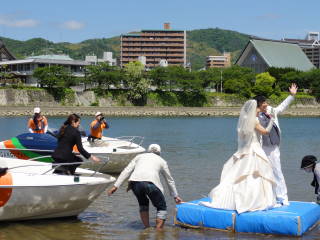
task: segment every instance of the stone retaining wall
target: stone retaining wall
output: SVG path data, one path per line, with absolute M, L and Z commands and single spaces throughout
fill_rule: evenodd
M 201 108 L 195 107 L 196 108 L 182 107 L 134 107 L 64 107 L 43 107 L 41 109 L 43 114 L 47 116 L 67 116 L 72 113 L 77 113 L 83 116 L 93 116 L 98 111 L 102 112 L 105 116 L 109 116 L 148 117 L 156 116 L 161 117 L 184 117 L 227 116 L 238 116 L 240 112 L 240 107 L 205 107 Z M 9 106 L 0 106 L 0 116 L 29 116 L 33 115 L 33 106 L 28 107 L 16 106 L 15 107 Z M 287 109 L 283 115 L 290 116 L 301 116 L 320 117 L 320 108 L 292 107 Z
M 93 116 L 98 111 L 102 112 L 107 116 L 238 116 L 240 111 L 241 103 L 236 106 L 228 106 L 228 104 L 212 107 L 117 107 L 117 103 L 110 98 L 96 98 L 95 94 L 91 91 L 76 94 L 75 99 L 75 106 L 63 106 L 59 103 L 55 101 L 53 97 L 44 90 L 29 90 L 7 89 L 0 89 L 0 116 L 29 116 L 33 114 L 33 107 L 40 106 L 44 114 L 50 116 L 66 116 L 75 112 L 80 114 Z M 308 104 L 304 105 L 299 102 L 295 102 L 285 113 L 286 115 L 295 116 L 320 116 L 320 108 L 319 104 Z M 94 103 L 98 103 L 99 107 L 89 106 Z

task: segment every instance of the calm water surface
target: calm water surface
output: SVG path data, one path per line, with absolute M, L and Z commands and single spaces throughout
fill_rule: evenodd
M 145 140 L 143 144 L 145 148 L 151 143 L 159 143 L 163 150 L 162 156 L 167 160 L 179 192 L 184 201 L 188 201 L 200 198 L 206 195 L 212 188 L 218 184 L 223 164 L 236 149 L 236 134 L 235 129 L 238 118 L 210 117 L 204 118 L 108 118 L 111 128 L 104 134 L 112 137 L 123 136 L 144 136 Z M 169 209 L 169 216 L 164 232 L 158 233 L 152 229 L 144 230 L 139 219 L 138 206 L 135 198 L 132 193 L 125 193 L 125 184 L 111 197 L 103 194 L 84 212 L 76 218 L 49 220 L 30 221 L 14 223 L 0 223 L 0 240 L 20 240 L 31 239 L 35 240 L 58 239 L 78 240 L 107 239 L 135 239 L 139 240 L 156 239 L 172 239 L 177 240 L 202 239 L 292 239 L 289 237 L 281 237 L 245 234 L 236 234 L 210 230 L 210 231 L 184 229 L 173 226 L 174 206 L 173 200 L 167 193 L 166 197 Z M 281 158 L 283 171 L 286 179 L 289 195 L 289 200 L 308 201 L 314 201 L 315 197 L 313 189 L 310 185 L 313 176 L 300 170 L 300 160 L 304 155 L 313 154 L 320 157 L 319 145 L 320 141 L 320 118 L 288 118 L 282 117 L 280 121 L 282 131 Z M 26 117 L 17 117 L 15 118 L 0 118 L 0 140 L 7 139 L 26 131 Z M 320 226 L 303 236 L 301 239 L 320 239 Z M 49 118 L 50 127 L 58 128 L 65 118 Z M 83 118 L 81 124 L 85 127 L 89 125 L 91 118 Z M 150 208 L 151 223 L 154 223 L 155 215 L 155 210 Z

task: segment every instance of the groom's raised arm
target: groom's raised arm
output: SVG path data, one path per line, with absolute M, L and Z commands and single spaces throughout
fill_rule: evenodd
M 294 98 L 295 94 L 296 95 L 298 87 L 297 86 L 294 82 L 289 89 L 290 93 L 290 95 L 280 104 L 275 108 L 274 109 L 274 110 L 276 114 L 280 114 L 287 109 L 288 106 L 293 102 Z

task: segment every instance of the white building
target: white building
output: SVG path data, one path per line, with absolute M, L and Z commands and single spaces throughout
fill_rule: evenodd
M 0 61 L 0 66 L 5 66 L 5 71 L 9 73 L 13 74 L 23 80 L 24 83 L 30 85 L 37 85 L 37 79 L 33 78 L 33 72 L 36 68 L 41 67 L 53 66 L 55 65 L 62 66 L 69 70 L 73 76 L 80 77 L 84 77 L 84 67 L 91 64 L 84 61 L 74 60 L 66 55 L 42 55 L 38 56 L 34 56 L 21 60 Z
M 96 65 L 98 63 L 102 62 L 106 62 L 111 66 L 116 66 L 117 64 L 117 62 L 115 58 L 113 58 L 113 53 L 111 52 L 105 52 L 103 53 L 103 57 L 102 59 L 98 59 L 98 57 L 94 55 L 89 55 L 85 57 L 85 61 L 91 64 L 92 65 Z
M 167 67 L 168 65 L 168 61 L 165 59 L 161 59 L 159 62 L 159 66 L 163 67 Z
M 320 33 L 318 32 L 308 32 L 307 37 L 306 35 L 306 40 L 307 40 L 311 41 L 309 40 L 318 41 L 320 40 Z
M 85 61 L 91 64 L 92 65 L 96 65 L 98 61 L 98 60 L 97 56 L 93 55 L 91 55 L 93 56 L 89 55 L 85 57 Z
M 147 61 L 146 56 L 138 56 L 138 61 L 140 62 L 145 66 Z

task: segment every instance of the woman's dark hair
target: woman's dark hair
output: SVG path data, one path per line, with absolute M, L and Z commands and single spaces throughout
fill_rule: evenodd
M 316 164 L 317 158 L 315 156 L 311 155 L 306 155 L 308 156 L 304 156 L 301 162 L 301 168 L 304 168 L 312 166 Z
M 57 138 L 61 138 L 64 134 L 65 128 L 70 125 L 73 123 L 71 122 L 78 122 L 80 120 L 80 116 L 74 113 L 70 115 L 69 115 L 67 119 L 61 127 L 59 131 L 59 137 Z
M 253 99 L 257 101 L 257 105 L 259 108 L 262 104 L 262 103 L 266 102 L 267 99 L 265 99 L 267 98 L 261 95 L 257 95 L 259 96 L 255 96 Z
M 38 119 L 40 115 L 40 113 L 35 113 L 33 117 L 33 121 L 35 125 L 36 129 L 38 129 L 38 124 L 39 120 Z

